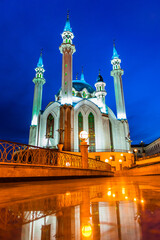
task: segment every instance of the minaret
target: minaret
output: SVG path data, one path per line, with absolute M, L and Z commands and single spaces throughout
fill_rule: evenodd
M 37 132 L 38 118 L 39 113 L 41 109 L 42 101 L 42 92 L 43 86 L 45 82 L 45 80 L 43 77 L 43 75 L 45 71 L 43 67 L 42 50 L 41 52 L 37 66 L 35 70 L 36 72 L 35 78 L 33 79 L 34 85 L 35 83 L 34 92 L 33 106 L 32 115 L 32 119 L 30 129 L 29 144 L 31 145 L 35 145 L 37 144 L 36 137 Z
M 74 34 L 72 32 L 72 28 L 70 27 L 69 14 L 68 12 L 67 14 L 67 19 L 64 30 L 62 34 L 62 37 L 63 41 L 60 47 L 59 48 L 62 55 L 62 93 L 61 104 L 67 104 L 72 105 L 72 56 L 75 51 L 76 51 L 75 47 L 72 43 L 72 39 L 74 38 Z
M 83 66 L 82 66 L 81 79 L 80 80 L 84 82 L 85 82 L 85 80 L 83 70 Z
M 73 127 L 74 119 L 74 110 L 72 106 L 72 56 L 75 51 L 75 47 L 72 43 L 72 39 L 74 38 L 74 35 L 71 28 L 69 18 L 69 13 L 67 13 L 67 19 L 64 30 L 62 34 L 62 37 L 63 41 L 60 47 L 59 46 L 60 51 L 62 54 L 62 95 L 61 99 L 60 116 L 60 128 L 64 130 L 63 139 L 64 148 L 62 149 L 65 150 L 70 151 L 74 146 L 74 125 Z
M 122 82 L 122 76 L 124 73 L 120 66 L 121 61 L 115 47 L 115 44 L 113 44 L 113 54 L 112 58 L 111 63 L 113 66 L 113 70 L 111 72 L 111 76 L 113 76 L 114 80 L 115 96 L 116 100 L 117 114 L 117 118 L 121 120 L 125 120 L 126 118 L 126 114 L 124 98 Z
M 105 98 L 105 97 L 107 94 L 105 88 L 106 84 L 103 80 L 102 76 L 101 75 L 99 70 L 99 74 L 98 76 L 96 84 L 95 82 L 96 91 L 95 95 L 97 98 L 98 107 L 101 109 L 101 112 L 106 113 Z

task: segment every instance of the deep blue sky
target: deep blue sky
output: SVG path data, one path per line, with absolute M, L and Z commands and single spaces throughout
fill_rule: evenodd
M 61 85 L 61 69 L 62 57 L 59 51 L 59 46 L 62 42 L 61 35 L 65 25 L 67 8 L 70 10 L 70 20 L 72 29 L 75 36 L 73 41 L 77 50 L 73 57 L 73 75 L 74 80 L 77 72 L 81 73 L 81 66 L 84 65 L 84 72 L 86 81 L 92 85 L 95 83 L 98 73 L 99 68 L 106 84 L 107 95 L 106 100 L 107 105 L 116 113 L 113 79 L 110 77 L 111 65 L 110 61 L 112 56 L 113 39 L 116 39 L 116 47 L 122 61 L 121 67 L 124 69 L 123 84 L 126 110 L 130 128 L 132 143 L 139 143 L 142 139 L 146 144 L 160 136 L 160 130 L 159 126 L 160 120 L 160 75 L 159 71 L 160 67 L 160 48 L 159 44 L 160 40 L 160 0 L 136 0 L 132 1 L 126 0 L 116 0 L 112 1 L 102 0 L 65 1 L 55 0 L 48 0 L 44 1 L 38 0 L 0 0 L 0 7 L 1 11 L 0 18 L 0 55 L 0 138 L 24 143 L 28 143 L 29 129 L 31 121 L 34 86 L 32 80 L 35 75 L 34 67 L 36 67 L 41 48 L 44 49 L 43 55 L 46 83 L 43 89 L 43 110 L 49 102 L 54 100 L 54 96 L 58 91 Z

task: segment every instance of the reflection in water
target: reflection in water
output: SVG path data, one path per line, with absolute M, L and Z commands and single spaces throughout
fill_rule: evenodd
M 160 202 L 160 188 L 159 181 L 160 177 L 137 177 L 135 178 L 108 178 L 98 179 L 76 180 L 44 182 L 11 184 L 1 184 L 0 199 L 0 239 L 31 240 L 67 239 L 110 240 L 114 240 L 128 239 L 132 240 L 147 239 L 160 239 L 160 212 L 159 208 Z

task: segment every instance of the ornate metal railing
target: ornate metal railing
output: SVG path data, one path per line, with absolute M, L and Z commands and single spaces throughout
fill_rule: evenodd
M 58 155 L 58 166 L 73 167 L 81 168 L 82 166 L 82 157 L 78 155 L 71 154 L 69 153 L 59 152 Z
M 95 169 L 99 170 L 110 171 L 111 170 L 111 166 L 109 164 L 99 160 L 91 159 L 93 158 L 88 158 L 88 168 L 91 169 Z
M 51 166 L 68 167 L 82 168 L 82 156 L 73 154 L 66 152 L 58 152 L 57 150 L 37 147 L 25 144 L 16 143 L 8 141 L 0 140 L 0 162 L 7 163 L 18 164 L 47 165 Z M 110 169 L 110 165 L 104 162 L 90 158 L 88 158 L 88 168 L 90 169 L 105 170 L 109 171 Z
M 29 145 L 19 144 L 21 143 L 16 143 L 8 141 L 0 140 L 0 162 L 9 163 L 31 164 L 42 165 L 50 165 L 64 167 L 81 167 L 81 156 L 76 155 L 63 152 L 58 152 L 57 150 L 49 149 L 42 148 Z
M 129 150 L 119 149 L 95 149 L 94 151 L 89 149 L 88 148 L 88 152 L 119 152 L 128 153 Z M 80 150 L 78 149 L 73 149 L 70 151 L 75 152 L 80 152 Z

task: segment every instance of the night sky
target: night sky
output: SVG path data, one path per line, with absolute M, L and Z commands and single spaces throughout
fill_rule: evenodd
M 35 68 L 37 64 L 41 48 L 43 48 L 43 57 L 44 67 L 46 71 L 44 75 L 46 82 L 43 88 L 42 110 L 51 101 L 55 100 L 54 96 L 58 91 L 61 85 L 61 73 L 62 55 L 60 54 L 59 47 L 62 41 L 61 34 L 66 23 L 67 8 L 70 12 L 70 22 L 75 38 L 72 40 L 76 47 L 76 52 L 73 56 L 73 78 L 75 79 L 77 72 L 81 74 L 81 66 L 84 65 L 84 70 L 85 80 L 94 87 L 98 74 L 98 70 L 101 69 L 101 74 L 106 84 L 106 104 L 116 113 L 113 79 L 109 74 L 112 68 L 110 60 L 112 56 L 113 40 L 115 39 L 117 51 L 122 61 L 121 66 L 124 71 L 123 80 L 123 85 L 127 117 L 129 122 L 131 137 L 134 143 L 139 143 L 142 139 L 146 144 L 160 137 L 160 130 L 159 126 L 160 120 L 160 71 L 160 0 L 136 0 L 132 1 L 124 0 L 96 0 L 71 1 L 49 0 L 44 1 L 38 0 L 0 0 L 0 6 L 1 11 L 0 18 L 0 54 L 1 52 L 0 62 L 0 139 L 14 141 L 24 143 L 28 143 L 29 133 L 29 127 L 31 123 L 34 84 L 32 81 L 35 75 Z

